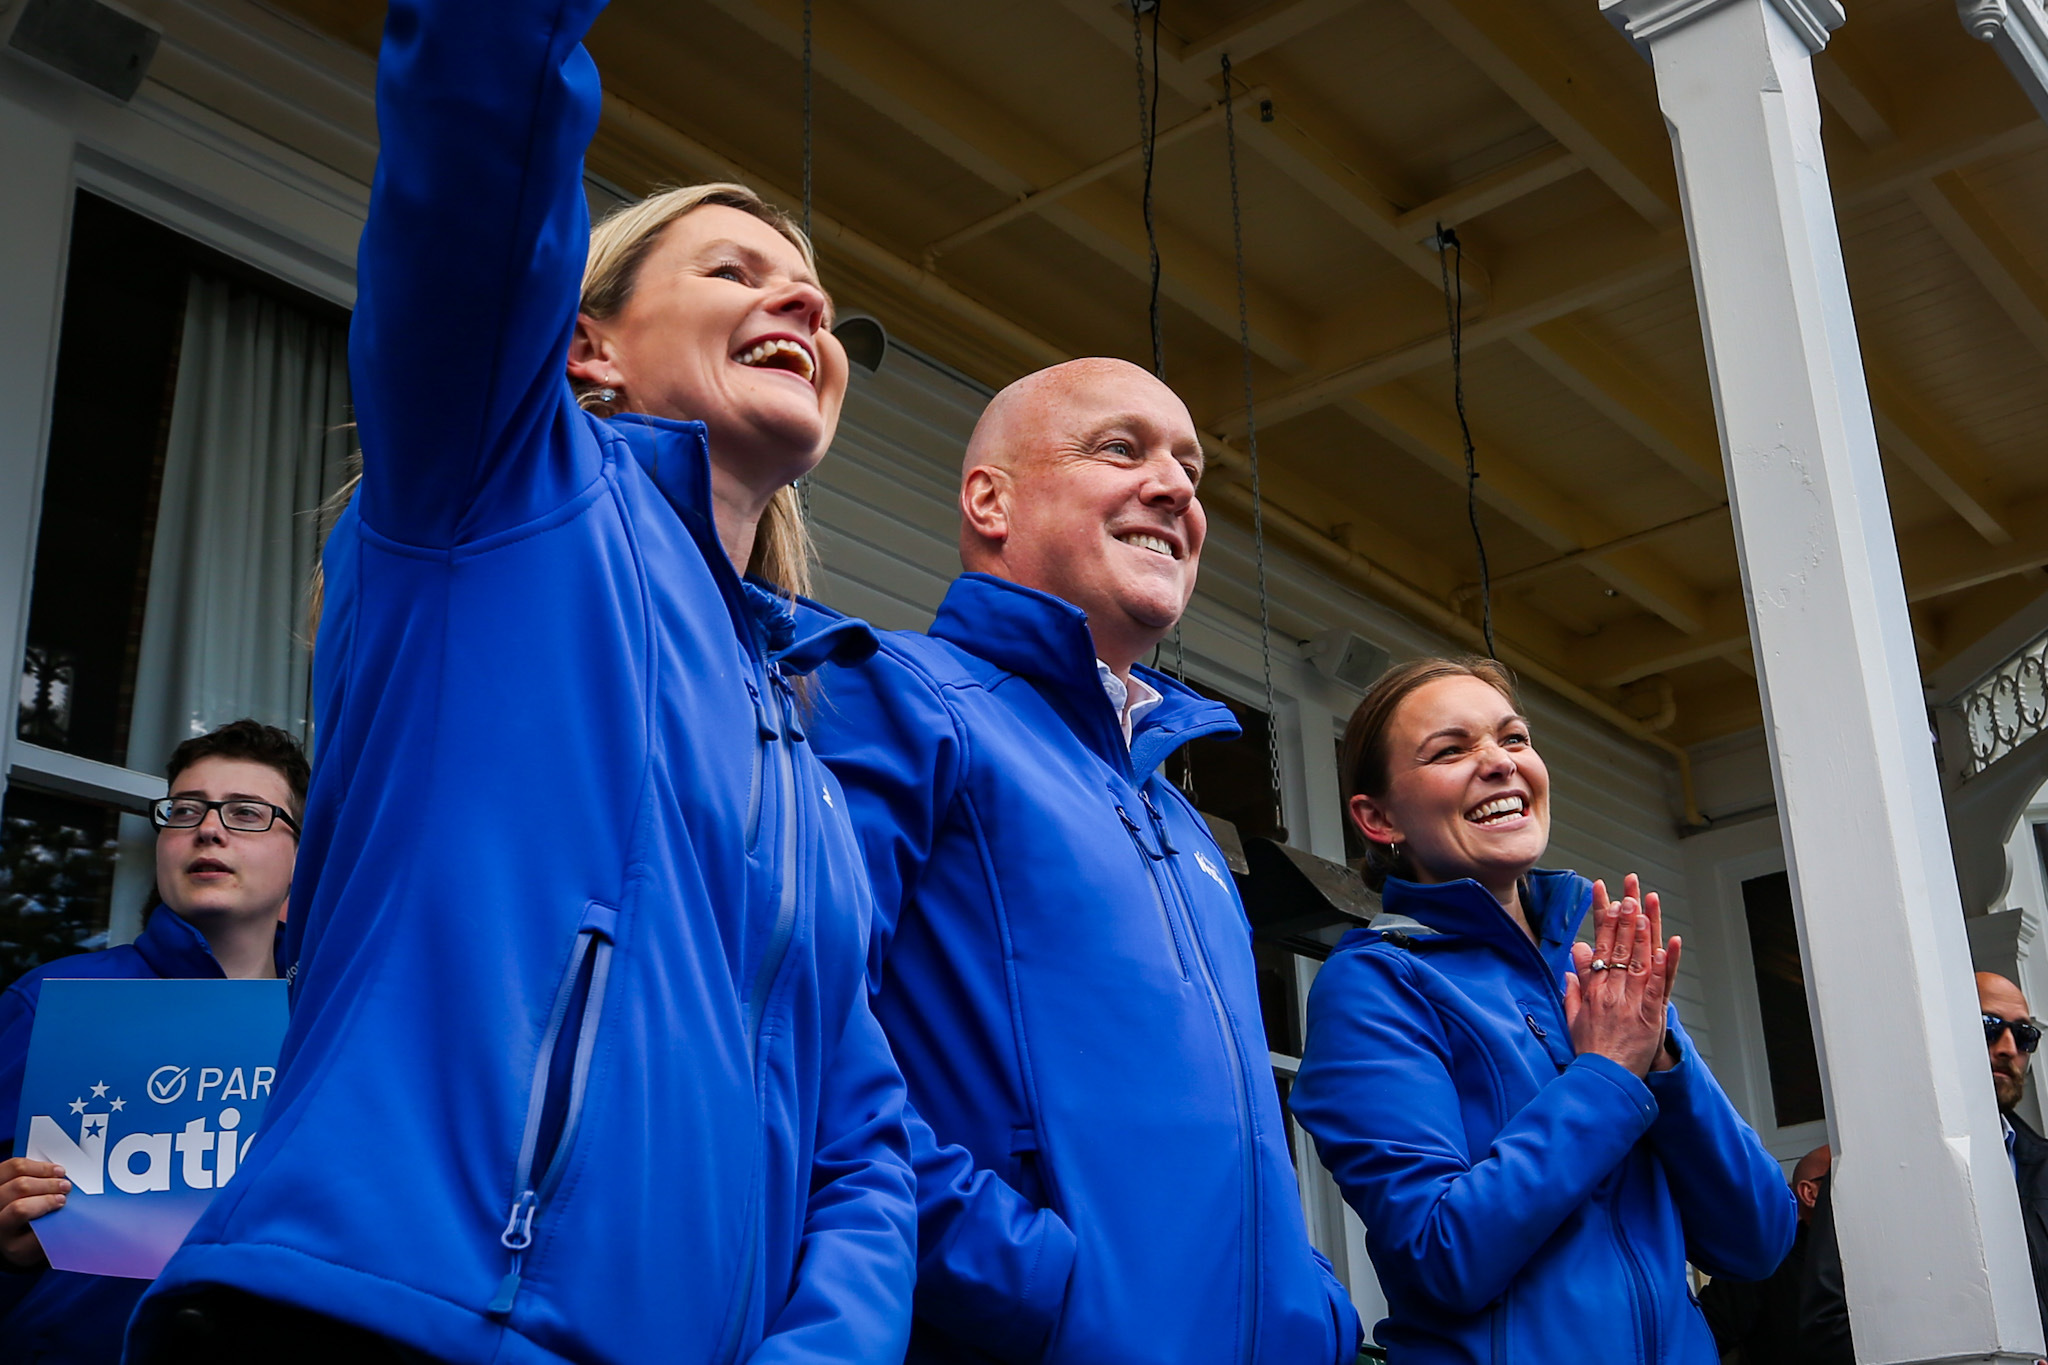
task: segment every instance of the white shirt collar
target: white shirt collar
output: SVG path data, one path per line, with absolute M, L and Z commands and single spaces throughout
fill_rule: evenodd
M 1097 659 L 1098 677 L 1113 708 L 1118 714 L 1123 735 L 1128 748 L 1133 739 L 1135 725 L 1164 699 L 1160 693 L 1134 674 L 1127 685 L 1103 660 Z

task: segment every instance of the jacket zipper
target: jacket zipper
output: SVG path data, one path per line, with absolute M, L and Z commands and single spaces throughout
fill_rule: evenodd
M 745 829 L 746 846 L 750 851 L 757 846 L 760 818 L 763 806 L 763 754 L 767 746 L 779 737 L 775 728 L 770 724 L 760 691 L 753 680 L 749 679 L 746 684 L 756 723 L 756 743 L 752 746 L 748 801 Z
M 1657 1365 L 1658 1353 L 1654 1298 L 1649 1292 L 1645 1272 L 1622 1227 L 1618 1201 L 1610 1201 L 1608 1208 L 1610 1227 L 1628 1268 L 1632 1300 L 1639 1316 L 1644 1365 Z M 1626 1177 L 1625 1173 L 1616 1181 L 1616 1194 Z
M 1156 907 L 1173 945 L 1179 970 L 1180 979 L 1185 982 L 1190 980 L 1188 955 L 1182 941 L 1181 931 L 1170 908 L 1158 867 L 1161 858 L 1146 847 L 1138 825 L 1122 804 L 1118 804 L 1116 810 L 1142 862 L 1146 867 Z
M 1247 1073 L 1243 1051 L 1223 1000 L 1205 944 L 1196 926 L 1191 903 L 1176 867 L 1168 866 L 1165 873 L 1187 918 L 1188 932 L 1194 948 L 1194 959 L 1201 969 L 1203 986 L 1224 1041 L 1239 1088 L 1239 1113 L 1241 1126 L 1243 1222 L 1241 1305 L 1242 1335 L 1239 1345 L 1239 1359 L 1250 1362 L 1257 1337 L 1258 1304 L 1255 1249 L 1258 1244 L 1258 1209 L 1256 1139 L 1252 1123 L 1252 1079 Z M 1168 855 L 1175 853 L 1162 816 L 1142 784 L 1138 791 L 1151 819 L 1160 847 Z
M 537 1059 L 514 1183 L 517 1192 L 499 1237 L 500 1245 L 511 1254 L 508 1270 L 486 1312 L 501 1316 L 510 1312 L 520 1286 L 525 1254 L 533 1242 L 533 1226 L 543 1202 L 552 1194 L 567 1163 L 587 1091 L 588 1074 L 609 973 L 612 944 L 599 930 L 587 928 L 578 931 L 577 945 L 557 993 Z M 586 962 L 591 972 L 582 1012 L 575 1023 L 575 1046 L 567 1077 L 555 1076 L 554 1056 Z M 567 1087 L 562 1126 L 537 1180 L 534 1171 L 541 1156 L 538 1145 L 549 1096 L 555 1092 L 558 1080 Z
M 797 822 L 794 759 L 791 750 L 791 696 L 778 667 L 770 673 L 780 721 L 769 740 L 775 755 L 781 818 L 778 834 L 779 889 L 776 918 L 749 996 L 748 1033 L 750 1055 L 758 1055 L 759 1038 L 772 985 L 787 954 L 795 925 L 797 905 L 797 879 L 796 874 Z
M 758 1102 L 760 1081 L 760 1035 L 772 986 L 788 953 L 797 917 L 797 883 L 796 858 L 798 843 L 795 763 L 791 745 L 802 733 L 796 721 L 793 693 L 778 666 L 769 665 L 767 675 L 780 722 L 771 726 L 758 688 L 751 679 L 747 685 L 756 705 L 757 726 L 762 746 L 771 746 L 775 755 L 781 818 L 778 834 L 779 889 L 776 917 L 748 998 L 747 1038 Z M 760 1148 L 757 1142 L 757 1166 L 741 1258 L 742 1269 L 717 1358 L 728 1363 L 737 1360 L 755 1276 L 759 1229 Z M 760 778 L 756 776 L 755 814 L 758 818 Z

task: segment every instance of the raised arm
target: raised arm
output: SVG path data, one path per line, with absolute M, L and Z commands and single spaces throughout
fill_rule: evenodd
M 1640 1079 L 1604 1056 L 1580 1055 L 1501 1130 L 1487 1152 L 1468 1159 L 1460 1104 L 1440 1023 L 1406 965 L 1384 951 L 1338 953 L 1324 966 L 1311 993 L 1305 1057 L 1291 1097 L 1291 1110 L 1314 1138 L 1320 1157 L 1365 1225 L 1376 1270 L 1453 1313 L 1474 1313 L 1500 1296 L 1538 1250 L 1620 1162 L 1656 1117 L 1656 1106 Z
M 358 260 L 358 298 L 349 340 L 353 395 L 365 465 L 360 504 L 366 526 L 405 544 L 440 548 L 519 523 L 567 500 L 597 470 L 596 446 L 574 411 L 563 373 L 587 250 L 588 221 L 582 186 L 582 158 L 596 125 L 601 95 L 596 69 L 579 43 L 604 0 L 391 0 L 378 67 L 379 160 Z

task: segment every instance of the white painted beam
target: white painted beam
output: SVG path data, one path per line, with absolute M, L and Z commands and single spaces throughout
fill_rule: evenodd
M 2048 6 L 2041 0 L 1958 0 L 1958 12 L 1966 28 L 1979 39 L 1991 43 L 2044 120 L 2048 120 Z
M 1859 1360 L 1874 1364 L 2034 1361 L 2044 1346 L 2018 1210 L 1975 1020 L 1967 942 L 1825 164 L 1811 59 L 1844 16 L 1837 0 L 1601 0 L 1602 10 L 1651 55 L 1676 161 L 1722 441 L 1783 832 L 1816 1024 L 1835 1163 L 1835 1210 Z

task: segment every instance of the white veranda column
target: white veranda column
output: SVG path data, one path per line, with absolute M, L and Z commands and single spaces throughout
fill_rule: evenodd
M 1788 861 L 1820 1047 L 1835 1165 L 1834 1203 L 1860 1362 L 2033 1361 L 2044 1345 L 2014 1188 L 1991 1092 L 1964 927 L 1822 149 L 1811 60 L 1844 17 L 1837 0 L 1601 0 L 1603 11 L 1651 56 L 1677 163 Z

